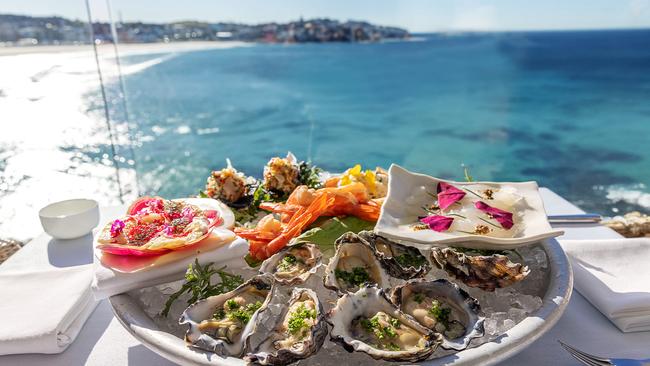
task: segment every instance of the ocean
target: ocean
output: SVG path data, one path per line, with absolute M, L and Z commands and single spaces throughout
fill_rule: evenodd
M 475 180 L 538 181 L 584 209 L 610 216 L 632 210 L 650 211 L 650 30 L 535 32 L 462 34 L 424 34 L 402 42 L 339 44 L 254 45 L 225 49 L 122 55 L 122 68 L 135 70 L 124 74 L 125 104 L 116 77 L 107 81 L 111 121 L 121 137 L 117 152 L 123 156 L 122 168 L 136 173 L 140 193 L 176 197 L 198 193 L 211 170 L 223 168 L 227 157 L 242 172 L 259 178 L 267 159 L 292 151 L 299 159 L 308 160 L 329 171 L 341 171 L 357 163 L 370 168 L 396 163 L 413 170 L 445 178 L 463 180 L 463 166 L 468 166 Z M 65 146 L 65 150 L 88 164 L 105 164 L 109 145 L 104 141 Z M 91 88 L 81 96 L 86 113 L 99 121 L 102 116 L 99 89 Z M 125 138 L 127 116 L 134 143 L 132 153 Z M 90 136 L 98 134 L 103 125 L 96 123 Z M 115 195 L 114 187 L 106 194 Z

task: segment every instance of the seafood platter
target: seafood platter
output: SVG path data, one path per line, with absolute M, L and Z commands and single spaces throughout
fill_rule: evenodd
M 291 155 L 270 159 L 260 179 L 251 178 L 228 163 L 225 168 L 212 172 L 198 197 L 179 199 L 143 197 L 131 204 L 124 216 L 107 222 L 96 241 L 95 253 L 103 265 L 123 273 L 146 271 L 196 253 L 219 249 L 219 243 L 239 241 L 248 247 L 246 256 L 222 263 L 201 263 L 199 254 L 182 279 L 111 296 L 110 301 L 117 318 L 142 344 L 178 364 L 227 365 L 269 365 L 392 364 L 399 363 L 477 365 L 496 363 L 522 350 L 555 324 L 569 301 L 573 278 L 566 257 L 554 238 L 562 233 L 549 226 L 536 183 L 473 182 L 468 173 L 462 182 L 444 180 L 412 172 L 394 164 L 387 170 L 380 168 L 364 170 L 357 164 L 338 174 L 326 172 Z

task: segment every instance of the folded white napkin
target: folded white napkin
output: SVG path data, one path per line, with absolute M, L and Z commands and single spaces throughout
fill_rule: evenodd
M 91 251 L 93 238 L 89 235 L 78 239 L 62 241 L 56 241 L 45 233 L 30 242 L 0 266 L 0 313 L 2 317 L 0 328 L 0 354 L 41 353 L 61 353 L 72 343 L 97 304 L 92 295 L 90 288 L 92 277 Z
M 173 253 L 166 258 L 161 258 L 158 263 L 131 273 L 121 272 L 106 266 L 95 256 L 94 262 L 95 268 L 94 277 L 92 283 L 92 289 L 96 299 L 101 299 L 132 290 L 162 284 L 183 278 L 188 266 L 196 259 L 202 264 L 213 262 L 218 265 L 228 262 L 236 258 L 242 258 L 248 251 L 248 243 L 243 239 L 237 238 L 229 231 L 230 238 L 223 244 L 224 232 L 216 230 L 199 246 L 187 254 Z M 221 243 L 214 246 L 210 244 L 210 240 Z
M 623 238 L 606 240 L 561 240 L 561 245 L 570 258 L 574 273 L 575 283 L 575 288 L 618 327 L 622 332 L 650 331 L 650 238 L 628 239 Z

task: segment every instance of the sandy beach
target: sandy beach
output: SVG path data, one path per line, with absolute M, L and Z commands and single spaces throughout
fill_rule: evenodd
M 220 49 L 245 46 L 251 43 L 236 41 L 221 41 L 217 42 L 211 41 L 190 41 L 188 42 L 164 43 L 137 43 L 119 44 L 119 52 L 126 54 L 193 51 L 205 49 Z M 88 44 L 82 45 L 45 45 L 14 47 L 0 47 L 0 56 L 7 56 L 29 54 L 44 54 L 67 53 L 87 53 L 92 52 L 92 45 Z M 97 47 L 100 54 L 113 53 L 113 44 L 102 44 Z

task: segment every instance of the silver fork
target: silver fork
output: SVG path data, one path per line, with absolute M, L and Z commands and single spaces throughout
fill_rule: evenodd
M 621 359 L 611 358 L 611 359 L 595 356 L 584 352 L 570 346 L 558 340 L 562 347 L 570 354 L 579 361 L 586 365 L 591 366 L 650 366 L 650 359 L 641 360 L 627 359 Z

